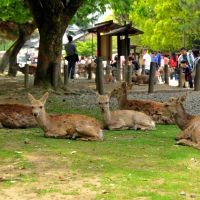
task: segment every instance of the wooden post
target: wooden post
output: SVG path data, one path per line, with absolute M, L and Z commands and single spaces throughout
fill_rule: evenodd
M 91 80 L 92 78 L 92 72 L 91 67 L 91 63 L 89 63 L 88 66 L 88 80 Z
M 53 64 L 53 72 L 52 83 L 53 87 L 55 87 L 56 88 L 58 84 L 58 64 L 59 63 L 55 62 Z
M 178 71 L 179 73 L 179 87 L 183 88 L 181 87 L 183 87 L 182 74 L 182 67 L 180 66 Z
M 145 65 L 142 65 L 142 70 L 141 74 L 144 75 L 145 75 Z
M 126 66 L 124 65 L 122 65 L 122 80 L 126 82 Z
M 110 73 L 110 66 L 108 65 L 106 65 L 106 74 L 109 75 Z
M 126 79 L 128 84 L 130 84 L 132 81 L 132 70 L 133 66 L 132 65 L 128 65 L 127 70 L 127 77 L 126 75 L 127 79 Z
M 69 81 L 68 74 L 68 65 L 64 65 L 64 85 L 68 86 L 68 79 Z
M 149 83 L 149 85 L 148 93 L 153 93 L 154 91 L 154 82 L 156 69 L 157 63 L 155 62 L 151 62 L 150 67 Z
M 164 68 L 165 74 L 165 84 L 169 85 L 169 74 L 168 71 L 169 73 L 168 69 L 168 65 L 165 64 Z
M 196 67 L 196 71 L 194 81 L 194 91 L 199 91 L 200 89 L 200 64 L 197 64 Z
M 27 64 L 25 64 L 25 69 L 24 80 L 25 88 L 29 88 L 29 65 Z
M 97 71 L 98 71 L 96 79 L 97 79 L 97 83 L 98 83 L 97 89 L 99 93 L 99 94 L 103 95 L 101 94 L 104 94 L 104 88 L 103 73 L 103 68 L 102 59 L 100 57 L 98 58 Z
M 117 62 L 116 73 L 116 80 L 119 81 L 121 80 L 121 75 L 120 68 L 120 64 L 121 63 Z

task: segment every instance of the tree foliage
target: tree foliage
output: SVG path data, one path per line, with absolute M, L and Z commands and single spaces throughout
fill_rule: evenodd
M 183 36 L 182 31 L 185 30 L 186 34 L 186 47 L 191 48 L 194 46 L 194 39 L 200 38 L 197 33 L 199 29 L 200 17 L 199 6 L 200 4 L 198 0 L 192 0 L 188 1 L 182 0 L 150 0 L 146 1 L 138 0 L 134 1 L 132 5 L 133 11 L 130 16 L 131 20 L 135 23 L 138 28 L 144 31 L 144 34 L 140 36 L 142 41 L 143 46 L 148 47 L 152 49 L 162 49 L 175 50 L 179 49 L 182 45 L 182 38 Z M 174 17 L 181 19 L 179 20 L 173 21 Z M 184 19 L 185 23 L 182 23 Z
M 84 55 L 88 57 L 94 55 L 92 56 L 96 55 L 97 45 L 97 40 L 95 39 L 94 38 L 92 42 L 92 38 L 91 40 L 88 40 L 84 42 L 82 41 L 77 41 L 76 43 L 78 54 L 81 55 L 79 56 Z

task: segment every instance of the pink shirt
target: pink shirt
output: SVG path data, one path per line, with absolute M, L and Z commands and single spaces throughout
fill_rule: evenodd
M 169 61 L 169 59 L 168 58 L 164 58 L 164 65 L 168 65 Z

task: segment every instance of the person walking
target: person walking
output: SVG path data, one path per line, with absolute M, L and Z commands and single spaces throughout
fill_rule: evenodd
M 76 46 L 74 42 L 71 41 L 73 41 L 73 37 L 69 35 L 66 37 L 68 37 L 68 41 L 69 41 L 65 46 L 65 50 L 67 54 L 66 60 L 67 58 L 68 62 L 68 78 L 70 75 L 70 79 L 74 79 L 75 69 L 76 59 L 77 53 Z
M 181 50 L 181 54 L 178 59 L 178 66 L 180 66 L 181 61 L 184 60 L 186 61 L 187 65 L 190 69 L 191 71 L 193 70 L 194 62 L 194 58 L 193 54 L 190 53 L 186 51 L 185 47 L 182 47 Z M 192 76 L 190 76 L 189 79 L 189 87 L 192 88 L 193 88 L 193 83 Z

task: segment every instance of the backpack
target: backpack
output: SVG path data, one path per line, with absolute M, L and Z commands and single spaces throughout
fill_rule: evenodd
M 135 65 L 135 70 L 139 70 L 140 69 L 140 65 L 139 62 L 138 62 L 135 60 L 131 63 Z

